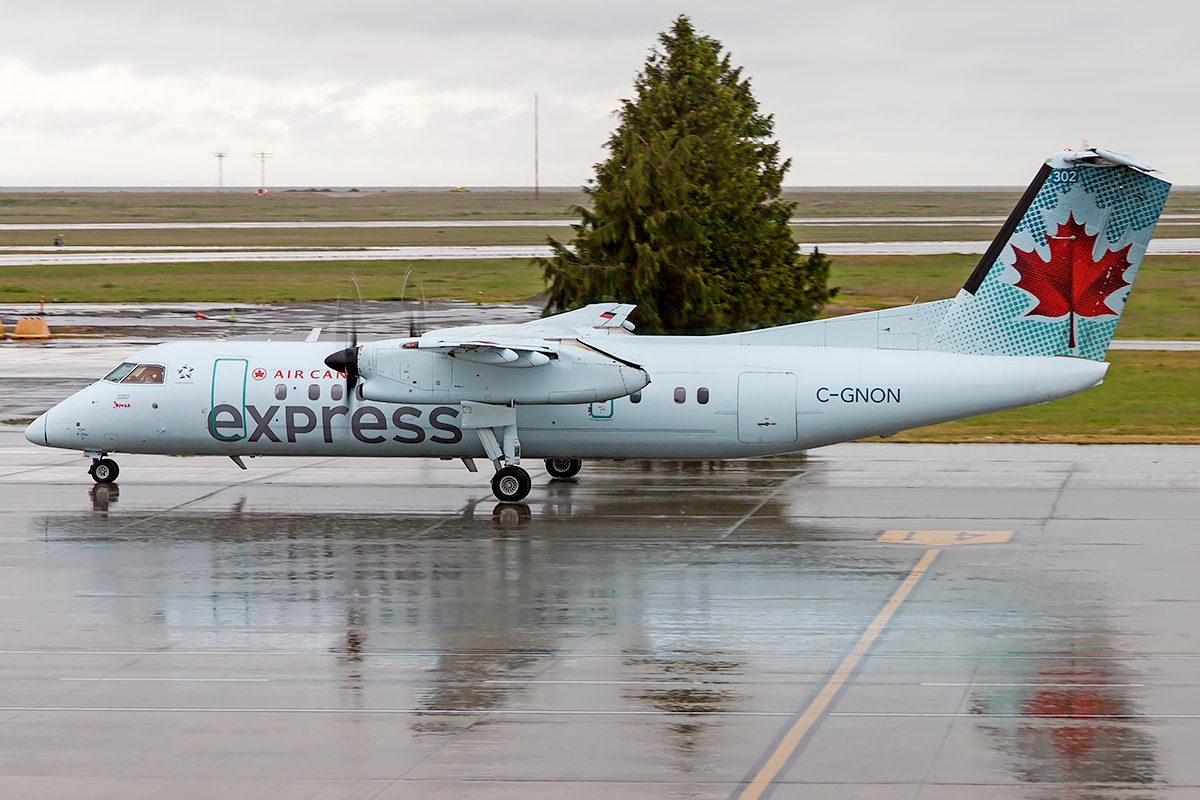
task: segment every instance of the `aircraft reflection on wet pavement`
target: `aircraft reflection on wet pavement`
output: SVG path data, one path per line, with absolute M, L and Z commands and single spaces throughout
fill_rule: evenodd
M 873 544 L 875 529 L 850 519 L 808 520 L 803 515 L 805 492 L 827 484 L 819 461 L 628 464 L 622 477 L 639 474 L 637 494 L 558 482 L 544 500 L 531 506 L 469 501 L 455 515 L 256 513 L 256 486 L 235 491 L 236 500 L 203 511 L 158 515 L 124 507 L 115 486 L 93 487 L 90 513 L 43 513 L 30 519 L 30 532 L 49 547 L 86 553 L 97 596 L 112 595 L 112 613 L 155 621 L 164 646 L 175 653 L 260 651 L 265 636 L 278 653 L 330 657 L 333 666 L 306 679 L 333 682 L 341 709 L 366 713 L 382 705 L 409 709 L 406 726 L 417 739 L 455 736 L 483 724 L 502 725 L 509 715 L 557 713 L 545 707 L 548 690 L 607 684 L 620 713 L 644 715 L 673 771 L 684 776 L 710 773 L 743 717 L 786 718 L 807 694 L 913 559 L 910 550 Z M 959 707 L 1019 782 L 1034 788 L 1089 786 L 1089 797 L 1120 796 L 1161 781 L 1155 737 L 1138 708 L 1139 674 L 1122 652 L 1095 586 L 1070 574 L 1010 571 L 1002 582 L 977 579 L 1000 550 L 984 560 L 948 566 L 939 578 L 951 595 L 970 583 L 970 608 L 910 605 L 902 643 L 871 656 L 885 685 L 962 694 Z M 767 496 L 734 543 L 720 537 L 744 515 L 716 488 L 752 484 Z M 940 681 L 924 667 L 941 659 L 970 661 L 967 681 Z M 835 711 L 825 726 L 856 719 L 854 711 Z M 793 487 L 775 497 L 771 487 Z

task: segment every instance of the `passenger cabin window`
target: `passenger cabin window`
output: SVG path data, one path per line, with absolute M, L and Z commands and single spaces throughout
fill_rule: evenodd
M 320 400 L 321 388 L 318 384 L 311 384 L 308 389 L 308 398 L 313 401 Z
M 709 389 L 706 387 L 700 387 L 697 391 L 697 402 L 700 404 L 708 404 L 710 397 Z
M 677 387 L 674 391 L 674 400 L 676 403 L 681 404 L 685 402 L 687 393 L 685 387 Z
M 344 389 L 340 384 L 336 384 L 331 387 L 330 397 L 334 401 L 342 401 Z
M 127 384 L 164 384 L 165 368 L 158 365 L 142 364 L 134 367 L 120 382 Z
M 287 388 L 286 384 L 277 384 L 275 388 L 275 398 L 278 400 L 285 400 L 287 396 Z
M 640 403 L 642 399 L 642 394 L 640 390 L 639 391 L 633 392 L 630 396 L 631 403 L 636 404 Z
M 127 362 L 120 365 L 105 376 L 104 380 L 115 382 L 119 382 L 134 369 L 137 365 L 131 362 Z

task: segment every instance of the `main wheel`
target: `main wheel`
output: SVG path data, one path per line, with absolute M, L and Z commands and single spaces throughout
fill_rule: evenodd
M 550 476 L 557 479 L 568 479 L 577 475 L 582 470 L 582 461 L 578 459 L 555 458 L 553 459 L 546 459 L 545 463 L 546 469 Z
M 506 502 L 518 502 L 528 495 L 532 486 L 532 481 L 527 471 L 520 467 L 514 466 L 499 468 L 492 480 L 492 487 L 494 495 L 500 500 Z
M 90 470 L 90 474 L 97 483 L 104 484 L 110 484 L 117 480 L 119 473 L 119 468 L 116 462 L 111 459 L 105 458 L 101 458 L 94 462 Z

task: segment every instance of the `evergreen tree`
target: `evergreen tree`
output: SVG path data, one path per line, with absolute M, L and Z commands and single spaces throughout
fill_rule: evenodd
M 772 141 L 773 117 L 760 114 L 749 85 L 716 40 L 697 34 L 688 17 L 681 15 L 659 39 L 661 50 L 653 50 L 635 84 L 635 99 L 622 101 L 619 126 L 608 141 L 609 160 L 597 165 L 595 178 L 587 188 L 593 208 L 574 207 L 581 216 L 570 248 L 550 237 L 554 255 L 542 261 L 550 288 L 548 314 L 606 300 L 639 304 L 634 318 L 642 331 L 728 331 L 806 320 L 815 317 L 836 291 L 827 289 L 829 258 L 819 252 L 802 258 L 787 226 L 796 205 L 781 199 L 781 182 L 792 162 L 779 160 L 779 143 Z

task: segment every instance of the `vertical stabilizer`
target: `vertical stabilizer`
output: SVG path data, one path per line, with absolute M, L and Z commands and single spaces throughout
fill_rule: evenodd
M 1151 168 L 1125 155 L 1094 149 L 1056 153 L 1044 164 L 957 297 L 938 330 L 931 349 L 963 353 L 1036 356 L 1069 355 L 1103 361 L 1171 185 L 1149 174 Z

